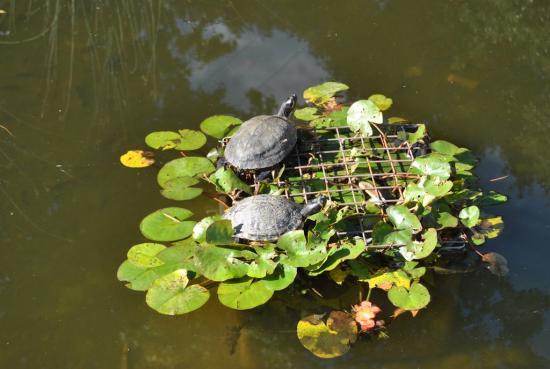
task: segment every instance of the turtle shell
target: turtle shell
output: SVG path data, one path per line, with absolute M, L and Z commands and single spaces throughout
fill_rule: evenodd
M 258 169 L 271 167 L 279 163 L 288 155 L 295 145 L 297 140 L 297 132 L 295 126 L 287 121 L 284 117 L 263 115 L 254 117 L 243 123 L 239 129 L 226 145 L 224 156 L 229 163 L 238 169 Z
M 256 195 L 244 199 L 234 204 L 222 217 L 230 220 L 235 231 L 235 236 L 242 239 L 269 241 L 276 240 L 283 234 L 301 227 L 304 219 L 300 212 L 302 206 L 293 202 L 282 196 L 266 195 Z

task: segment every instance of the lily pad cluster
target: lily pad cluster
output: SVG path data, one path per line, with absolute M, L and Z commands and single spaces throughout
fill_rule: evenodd
M 191 211 L 177 205 L 156 210 L 145 216 L 139 227 L 145 241 L 131 247 L 118 271 L 118 279 L 132 290 L 146 291 L 145 303 L 160 313 L 171 315 L 185 314 L 200 308 L 215 293 L 220 303 L 233 309 L 246 310 L 267 303 L 275 293 L 296 283 L 302 289 L 304 282 L 329 277 L 334 283 L 334 289 L 348 283 L 359 291 L 359 302 L 331 312 L 320 311 L 301 320 L 297 327 L 298 338 L 305 348 L 323 359 L 343 355 L 362 333 L 384 335 L 390 321 L 408 310 L 413 316 L 430 304 L 430 293 L 423 280 L 437 270 L 438 262 L 447 242 L 463 242 L 482 262 L 489 263 L 489 270 L 502 274 L 508 269 L 499 254 L 484 257 L 478 249 L 487 240 L 498 236 L 503 226 L 502 218 L 485 212 L 485 207 L 506 202 L 506 196 L 492 191 L 484 192 L 479 188 L 473 170 L 478 161 L 471 151 L 442 140 L 427 142 L 425 125 L 411 125 L 403 118 L 385 116 L 393 103 L 391 98 L 378 94 L 347 104 L 344 95 L 349 86 L 336 82 L 327 82 L 307 89 L 302 93 L 307 105 L 295 111 L 294 117 L 325 135 L 334 135 L 331 127 L 348 127 L 351 136 L 367 140 L 399 125 L 395 145 L 408 145 L 415 154 L 401 171 L 404 175 L 393 179 L 402 189 L 400 197 L 390 203 L 371 181 L 358 179 L 357 186 L 364 195 L 342 194 L 341 199 L 333 198 L 321 212 L 308 217 L 304 228 L 286 233 L 274 242 L 248 242 L 237 239 L 231 222 L 217 215 L 196 219 Z M 231 136 L 241 125 L 241 119 L 225 115 L 216 115 L 201 121 L 200 130 L 187 130 L 151 132 L 144 141 L 151 149 L 176 151 L 175 158 L 162 164 L 156 177 L 162 196 L 174 201 L 186 201 L 200 196 L 230 206 L 233 202 L 257 193 L 296 193 L 290 184 L 296 180 L 282 166 L 274 182 L 255 185 L 247 175 L 217 164 L 223 154 L 223 139 Z M 121 157 L 121 162 L 128 167 L 144 167 L 154 163 L 153 153 L 133 149 Z M 361 237 L 338 237 L 357 217 L 373 236 L 367 240 Z M 333 162 L 350 161 L 364 153 L 351 149 L 348 153 L 336 154 Z M 325 189 L 320 167 L 319 172 L 307 173 L 314 183 L 319 177 L 319 191 Z M 350 195 L 362 203 L 361 210 L 343 205 Z M 345 171 L 360 174 L 373 169 L 355 165 Z M 388 155 L 383 149 L 374 147 L 372 155 Z M 207 151 L 203 148 L 209 141 L 217 143 Z M 377 302 L 372 301 L 371 292 L 376 290 Z M 382 166 L 376 169 L 385 172 L 390 169 Z M 310 162 L 317 160 L 312 152 Z M 295 201 L 305 201 L 297 195 Z

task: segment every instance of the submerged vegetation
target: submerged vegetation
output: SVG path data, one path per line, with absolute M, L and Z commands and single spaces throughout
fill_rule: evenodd
M 486 240 L 498 236 L 503 226 L 502 219 L 481 210 L 487 206 L 506 202 L 506 196 L 493 192 L 484 192 L 477 187 L 473 170 L 478 160 L 470 151 L 443 140 L 429 142 L 424 124 L 411 125 L 403 118 L 383 116 L 393 103 L 392 99 L 378 94 L 346 106 L 341 95 L 348 87 L 341 83 L 327 82 L 305 90 L 303 95 L 309 105 L 295 111 L 295 117 L 303 122 L 305 131 L 314 127 L 314 134 L 334 140 L 334 127 L 341 127 L 348 137 L 368 140 L 376 135 L 383 138 L 385 128 L 400 127 L 392 145 L 409 147 L 410 162 L 399 177 L 393 175 L 392 190 L 381 191 L 385 173 L 392 173 L 388 167 L 373 168 L 383 176 L 375 178 L 372 168 L 359 160 L 349 169 L 346 164 L 357 158 L 391 159 L 389 149 L 375 146 L 368 153 L 354 147 L 335 156 L 331 165 L 344 167 L 350 177 L 357 181 L 360 195 L 351 194 L 360 207 L 346 206 L 346 193 L 340 198 L 333 196 L 321 212 L 308 217 L 303 229 L 287 232 L 274 242 L 247 241 L 235 238 L 235 230 L 230 221 L 217 215 L 194 220 L 192 211 L 181 207 L 170 207 L 157 210 L 146 216 L 139 227 L 147 242 L 132 246 L 118 271 L 118 278 L 134 291 L 146 291 L 146 303 L 158 312 L 169 315 L 184 314 L 199 308 L 207 302 L 214 287 L 219 301 L 225 306 L 242 311 L 267 303 L 275 293 L 293 284 L 310 289 L 309 281 L 325 276 L 334 281 L 334 289 L 347 282 L 357 287 L 360 301 L 346 309 L 304 317 L 297 325 L 297 337 L 306 348 L 319 357 L 328 358 L 344 355 L 360 333 L 385 336 L 387 322 L 408 311 L 414 316 L 431 302 L 430 293 L 423 280 L 434 271 L 443 270 L 440 261 L 449 243 L 462 245 L 491 271 L 502 276 L 507 271 L 505 258 L 495 253 L 483 254 L 477 250 Z M 181 156 L 164 164 L 156 176 L 162 195 L 170 200 L 183 201 L 205 195 L 229 208 L 236 201 L 254 194 L 293 195 L 296 203 L 309 200 L 293 192 L 292 179 L 283 166 L 274 173 L 274 181 L 254 184 L 249 173 L 241 173 L 217 163 L 223 155 L 224 139 L 238 130 L 242 121 L 236 117 L 217 115 L 206 119 L 201 124 L 202 132 L 190 130 L 151 132 L 144 140 L 151 149 L 177 151 Z M 121 157 L 121 162 L 128 167 L 146 167 L 154 164 L 154 153 L 133 149 Z M 351 219 L 359 219 L 371 237 L 339 237 L 350 228 Z M 193 155 L 186 152 L 202 149 L 207 142 L 205 134 L 221 141 L 204 156 Z M 371 292 L 376 289 L 385 292 L 394 309 L 382 311 L 385 301 L 373 301 Z M 330 194 L 335 187 L 326 181 L 315 192 Z M 307 178 L 323 178 L 324 165 Z M 312 150 L 309 163 L 319 160 Z

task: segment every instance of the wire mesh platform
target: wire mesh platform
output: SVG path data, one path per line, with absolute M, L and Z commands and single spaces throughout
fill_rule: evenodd
M 282 164 L 281 169 L 271 171 L 271 191 L 279 193 L 298 203 L 306 203 L 322 194 L 339 207 L 350 207 L 356 215 L 345 219 L 336 231 L 339 238 L 361 237 L 370 248 L 387 248 L 391 245 L 372 245 L 372 226 L 380 220 L 386 207 L 402 201 L 405 188 L 409 180 L 419 178 L 408 171 L 415 157 L 427 153 L 429 139 L 426 135 L 421 143 L 409 144 L 406 139 L 407 132 L 416 132 L 418 125 L 412 124 L 402 125 L 388 124 L 376 126 L 375 135 L 366 137 L 352 131 L 349 127 L 313 128 L 298 128 L 298 142 L 295 148 Z M 464 249 L 464 242 L 460 240 L 444 242 L 445 249 Z M 259 186 L 254 175 L 254 187 Z M 222 140 L 223 145 L 228 140 Z

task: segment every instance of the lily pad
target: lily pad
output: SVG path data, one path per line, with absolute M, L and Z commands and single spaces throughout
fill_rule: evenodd
M 379 124 L 383 122 L 383 117 L 381 111 L 376 105 L 376 104 L 369 100 L 359 100 L 352 104 L 348 110 L 347 119 L 347 123 L 354 132 L 360 131 L 365 136 L 371 136 L 373 133 L 371 123 Z
M 206 242 L 210 244 L 221 245 L 225 245 L 229 244 L 234 243 L 234 231 L 230 220 L 216 220 L 206 228 L 205 236 Z
M 357 340 L 358 332 L 357 325 L 353 318 L 350 314 L 340 311 L 332 311 L 327 319 L 326 324 L 322 319 L 324 315 L 311 315 L 304 318 L 299 321 L 297 327 L 297 334 L 298 338 L 304 347 L 318 357 L 327 359 L 341 356 L 348 352 L 351 344 Z
M 393 100 L 381 94 L 373 94 L 375 95 L 371 95 L 368 99 L 376 104 L 380 111 L 384 111 L 389 109 L 392 106 Z
M 326 259 L 321 266 L 313 271 L 309 272 L 309 275 L 315 276 L 327 271 L 333 270 L 335 268 L 343 261 L 357 258 L 361 253 L 365 251 L 366 247 L 363 240 L 358 240 L 355 242 L 346 242 L 339 246 L 331 248 L 329 251 Z
M 208 300 L 210 295 L 207 289 L 199 285 L 187 286 L 188 282 L 187 271 L 184 269 L 179 269 L 156 280 L 148 291 L 146 297 L 146 303 L 152 308 L 160 313 L 168 315 L 178 315 L 187 313 L 197 309 L 204 305 Z
M 498 205 L 507 202 L 507 196 L 494 191 L 489 191 L 488 193 L 484 193 L 479 197 L 475 199 L 476 206 L 477 205 L 482 207 L 485 206 Z
M 183 221 L 193 215 L 193 213 L 187 209 L 174 207 L 170 207 L 155 211 L 144 218 L 140 225 L 140 229 L 143 235 L 149 239 L 155 241 L 174 241 L 183 239 L 191 235 L 194 225 L 197 223 L 193 221 Z
M 235 117 L 224 115 L 217 115 L 207 118 L 200 123 L 200 128 L 204 133 L 217 139 L 222 139 L 228 134 L 232 127 L 242 124 L 241 120 Z
M 400 308 L 407 310 L 418 310 L 423 308 L 429 304 L 430 300 L 430 295 L 428 289 L 418 282 L 414 282 L 409 289 L 404 287 L 396 286 L 392 287 L 388 292 L 388 297 L 391 303 Z
M 319 85 L 314 86 L 310 87 L 304 91 L 303 95 L 304 99 L 315 104 L 323 104 L 328 101 L 337 93 L 349 89 L 347 85 L 337 82 L 326 82 Z
M 257 255 L 254 259 L 248 262 L 248 268 L 247 275 L 254 278 L 263 278 L 274 273 L 275 269 L 278 265 L 278 262 L 274 260 L 278 258 L 278 254 L 275 249 L 275 245 L 273 244 L 267 243 L 253 248 Z
M 251 194 L 252 192 L 251 187 L 245 183 L 236 175 L 232 169 L 223 167 L 219 167 L 209 178 L 209 181 L 214 184 L 219 192 L 227 193 L 231 193 L 236 190 L 240 190 L 246 193 Z
M 478 207 L 474 205 L 466 208 L 464 208 L 460 211 L 459 216 L 459 217 L 461 221 L 465 226 L 469 228 L 474 227 L 477 223 L 479 219 L 480 213 L 480 211 Z
M 410 169 L 411 173 L 429 176 L 433 176 L 438 177 L 444 180 L 449 179 L 451 172 L 451 168 L 445 156 L 441 154 L 435 153 L 430 154 L 416 158 L 411 165 Z
M 153 158 L 153 153 L 140 150 L 130 150 L 120 157 L 121 164 L 127 167 L 132 168 L 142 168 L 150 166 L 156 162 Z
M 375 275 L 365 279 L 360 279 L 360 281 L 369 283 L 369 288 L 379 288 L 383 290 L 387 291 L 394 286 L 409 288 L 411 281 L 411 277 L 404 270 L 384 271 L 379 272 Z
M 194 226 L 192 235 L 194 240 L 200 243 L 202 243 L 206 241 L 206 229 L 213 223 L 218 220 L 220 220 L 223 218 L 219 215 L 213 215 L 215 216 L 206 217 L 201 220 Z
M 164 187 L 161 191 L 161 194 L 165 197 L 169 199 L 181 201 L 185 200 L 189 200 L 197 197 L 201 195 L 203 191 L 203 188 L 190 187 L 200 182 L 195 178 L 187 176 L 182 176 L 169 180 L 164 183 Z
M 274 290 L 270 288 L 260 280 L 255 282 L 253 278 L 249 277 L 244 277 L 242 278 L 228 281 L 220 283 L 217 291 L 220 302 L 224 305 L 237 310 L 245 310 L 253 308 L 266 303 L 274 295 Z
M 410 230 L 414 233 L 418 233 L 422 228 L 421 224 L 417 216 L 410 211 L 406 206 L 402 205 L 394 205 L 387 208 L 387 214 L 389 219 L 394 225 L 398 230 Z
M 280 237 L 277 243 L 277 247 L 285 251 L 286 255 L 282 263 L 296 267 L 305 267 L 319 263 L 326 258 L 326 248 L 321 244 L 307 243 L 303 230 L 298 230 L 285 233 Z
M 306 121 L 310 121 L 320 117 L 320 116 L 317 112 L 317 108 L 311 107 L 305 107 L 307 108 L 298 109 L 294 111 L 294 117 L 298 119 Z
M 159 266 L 165 263 L 156 256 L 160 252 L 167 248 L 166 246 L 156 243 L 141 243 L 130 248 L 127 254 L 128 260 L 133 264 L 139 267 L 149 268 Z
M 183 129 L 178 131 L 180 138 L 180 142 L 176 145 L 175 149 L 185 151 L 196 150 L 200 148 L 206 144 L 207 140 L 206 136 L 201 132 L 194 130 L 187 129 Z
M 181 158 L 175 159 L 167 163 L 162 167 L 157 176 L 157 180 L 160 186 L 165 187 L 166 183 L 171 180 L 180 177 L 193 177 L 201 175 L 207 175 L 213 172 L 215 168 L 211 161 L 204 157 L 185 157 Z
M 195 257 L 195 264 L 200 274 L 213 281 L 225 281 L 230 279 L 244 277 L 247 273 L 249 267 L 246 260 L 251 260 L 255 258 L 256 254 L 252 252 L 244 250 L 239 250 L 227 247 L 222 247 L 208 244 L 204 244 L 197 249 Z
M 117 271 L 117 277 L 119 281 L 128 282 L 125 286 L 132 290 L 141 291 L 145 291 L 149 289 L 155 280 L 165 275 L 174 271 L 185 267 L 185 262 L 177 263 L 167 263 L 151 268 L 136 266 L 128 260 L 125 260 L 120 266 Z
M 423 240 L 422 242 L 416 241 L 412 241 L 407 244 L 399 249 L 399 251 L 404 258 L 409 261 L 416 259 L 421 259 L 426 257 L 430 255 L 433 251 L 437 245 L 437 231 L 433 228 L 429 228 L 422 236 Z
M 156 131 L 158 132 L 153 132 L 149 134 L 145 137 L 145 141 L 148 146 L 155 149 L 166 150 L 170 149 L 174 149 L 179 144 L 181 140 L 181 136 L 177 132 L 169 131 Z
M 286 288 L 291 285 L 295 278 L 297 274 L 297 268 L 289 265 L 283 264 L 278 264 L 276 268 L 273 273 L 267 276 L 263 279 L 261 281 L 266 287 L 274 291 L 282 290 Z

